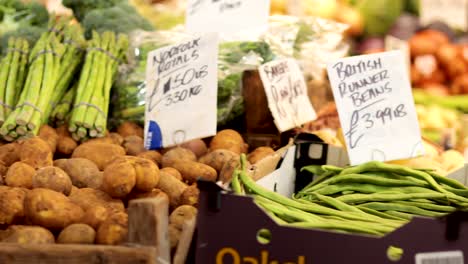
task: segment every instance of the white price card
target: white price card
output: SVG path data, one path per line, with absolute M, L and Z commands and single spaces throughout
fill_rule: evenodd
M 374 160 L 383 161 L 402 159 L 418 156 L 424 153 L 420 130 L 414 104 L 409 77 L 407 73 L 404 56 L 401 51 L 390 51 L 373 54 L 343 58 L 329 64 L 327 68 L 344 135 L 351 164 L 356 165 Z
M 174 45 L 164 47 L 153 51 L 149 54 L 147 63 L 146 82 L 147 89 L 146 98 L 145 129 L 145 148 L 150 149 L 156 149 L 176 145 L 194 139 L 215 135 L 217 120 L 217 70 L 218 38 L 217 34 L 211 33 L 189 39 Z
M 238 34 L 239 32 L 250 31 L 261 32 L 267 28 L 268 19 L 270 10 L 270 0 L 188 0 L 186 15 L 186 28 L 188 32 L 200 33 L 207 32 L 217 32 L 225 36 L 230 36 Z
M 415 264 L 464 264 L 464 259 L 463 252 L 461 251 L 444 251 L 440 252 L 419 253 L 415 255 Z
M 466 31 L 468 28 L 468 0 L 420 0 L 420 8 L 421 6 L 420 15 L 420 19 L 423 24 L 428 24 L 438 20 L 447 23 L 449 26 Z
M 305 123 L 316 119 L 316 113 L 312 106 L 309 98 L 307 94 L 307 87 L 301 70 L 297 62 L 293 59 L 274 60 L 259 67 L 260 76 L 264 87 L 268 102 L 269 108 L 272 114 L 275 123 L 279 131 L 283 132 L 293 128 L 298 127 Z

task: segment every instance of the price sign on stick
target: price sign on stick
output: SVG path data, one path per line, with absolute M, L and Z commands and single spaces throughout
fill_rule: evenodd
M 150 150 L 179 144 L 193 139 L 211 136 L 216 133 L 217 115 L 217 71 L 218 35 L 210 33 L 202 36 L 187 40 L 177 44 L 161 48 L 151 52 L 148 57 L 146 79 L 147 92 L 146 97 L 145 132 L 145 147 Z
M 275 123 L 279 131 L 283 132 L 293 128 L 298 127 L 305 123 L 316 119 L 316 114 L 310 102 L 307 92 L 307 87 L 305 83 L 304 78 L 299 66 L 295 60 L 291 59 L 284 59 L 270 62 L 259 67 L 260 76 L 264 87 L 268 102 L 269 108 L 272 114 Z
M 218 32 L 226 36 L 234 35 L 242 31 L 261 31 L 266 29 L 270 10 L 270 0 L 188 0 L 186 16 L 186 29 L 190 32 L 198 33 L 205 32 Z
M 328 72 L 344 135 L 351 164 L 355 165 L 374 160 L 384 161 L 408 158 L 418 156 L 424 153 L 420 131 L 406 65 L 404 54 L 400 51 L 390 51 L 368 55 L 350 57 L 341 59 L 328 65 Z
M 447 23 L 449 26 L 466 31 L 468 28 L 468 0 L 421 0 L 420 4 L 421 10 L 420 15 L 420 19 L 423 24 L 428 24 L 435 21 L 441 21 Z

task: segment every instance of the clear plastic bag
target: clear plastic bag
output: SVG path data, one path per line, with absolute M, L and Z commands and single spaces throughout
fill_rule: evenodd
M 306 80 L 320 80 L 325 81 L 323 72 L 328 62 L 346 55 L 350 47 L 344 42 L 343 33 L 347 26 L 333 21 L 309 17 L 301 18 L 286 16 L 270 16 L 268 31 L 254 39 L 250 33 L 238 34 L 237 39 L 229 38 L 221 41 L 219 49 L 218 66 L 218 126 L 224 126 L 244 113 L 244 108 L 242 86 L 242 74 L 248 70 L 255 70 L 261 65 L 277 58 L 295 58 L 303 70 Z M 161 47 L 177 43 L 192 36 L 184 32 L 183 25 L 167 31 L 146 32 L 142 31 L 135 32 L 130 36 L 131 50 L 129 57 L 129 64 L 121 66 L 118 79 L 114 87 L 112 107 L 113 113 L 111 122 L 114 126 L 124 121 L 132 121 L 142 124 L 144 123 L 146 85 L 145 80 L 147 55 L 151 51 Z

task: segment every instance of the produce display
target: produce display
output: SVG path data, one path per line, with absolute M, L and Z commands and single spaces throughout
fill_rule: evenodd
M 217 78 L 217 133 L 211 137 L 195 139 L 173 146 L 155 150 L 145 149 L 146 68 L 149 54 L 156 49 L 177 43 L 192 37 L 183 26 L 186 5 L 177 0 L 60 0 L 64 13 L 48 12 L 49 3 L 40 1 L 0 0 L 0 252 L 3 243 L 32 244 L 65 244 L 120 245 L 134 251 L 129 243 L 129 209 L 132 199 L 161 198 L 169 205 L 167 230 L 157 230 L 158 239 L 166 237 L 173 256 L 178 254 L 179 246 L 189 247 L 187 229 L 197 219 L 201 181 L 212 182 L 237 195 L 252 197 L 254 202 L 279 225 L 295 228 L 317 229 L 353 235 L 382 237 L 410 222 L 415 217 L 439 218 L 468 208 L 468 187 L 452 178 L 461 178 L 468 159 L 468 52 L 466 33 L 438 21 L 422 25 L 418 16 L 421 8 L 417 0 L 308 0 L 294 1 L 272 0 L 268 28 L 254 38 L 248 34 L 220 39 Z M 288 198 L 268 188 L 258 180 L 289 161 L 283 155 L 298 134 L 312 133 L 342 154 L 346 151 L 344 136 L 326 72 L 328 62 L 353 54 L 368 54 L 385 51 L 385 39 L 388 35 L 398 38 L 409 45 L 408 74 L 411 80 L 418 119 L 422 133 L 425 156 L 384 162 L 372 161 L 355 166 L 309 165 L 298 168 L 297 177 L 305 176 L 314 180 Z M 284 58 L 295 58 L 303 74 L 309 98 L 317 113 L 317 119 L 284 133 L 260 134 L 249 130 L 256 111 L 269 113 L 273 103 L 260 110 L 251 97 L 265 95 L 256 70 L 265 63 Z M 289 93 L 297 93 L 295 83 L 286 88 L 279 87 L 280 103 L 295 104 Z M 262 137 L 279 139 L 274 143 L 258 143 Z M 274 128 L 274 120 L 269 116 L 257 123 L 269 123 Z M 260 232 L 257 237 L 260 242 L 266 242 Z M 391 248 L 397 256 L 402 249 Z
M 315 180 L 290 198 L 271 191 L 255 183 L 248 175 L 246 169 L 246 157 L 242 154 L 241 161 L 243 168 L 234 172 L 231 186 L 234 192 L 240 195 L 250 195 L 258 205 L 266 211 L 278 224 L 301 228 L 315 228 L 347 233 L 353 233 L 380 236 L 384 235 L 407 223 L 413 216 L 436 217 L 443 216 L 457 210 L 466 210 L 468 199 L 467 187 L 460 183 L 440 175 L 431 170 L 413 169 L 405 166 L 384 164 L 380 162 L 369 162 L 353 167 L 342 168 L 330 165 L 317 166 L 313 165 L 304 167 L 300 170 L 318 176 Z

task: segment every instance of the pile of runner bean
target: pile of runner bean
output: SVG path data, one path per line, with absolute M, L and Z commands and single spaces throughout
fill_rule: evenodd
M 264 209 L 279 224 L 296 227 L 324 229 L 347 233 L 354 233 L 381 236 L 393 231 L 408 222 L 413 216 L 432 217 L 440 217 L 455 211 L 468 209 L 468 188 L 456 181 L 437 174 L 430 170 L 420 170 L 398 165 L 392 165 L 374 161 L 357 166 L 344 168 L 327 165 L 321 166 L 308 166 L 301 169 L 317 176 L 315 180 L 291 198 L 286 197 L 257 185 L 248 175 L 245 166 L 245 157 L 241 157 L 242 168 L 235 171 L 231 185 L 235 193 L 242 195 L 247 194 L 252 196 L 257 204 Z

